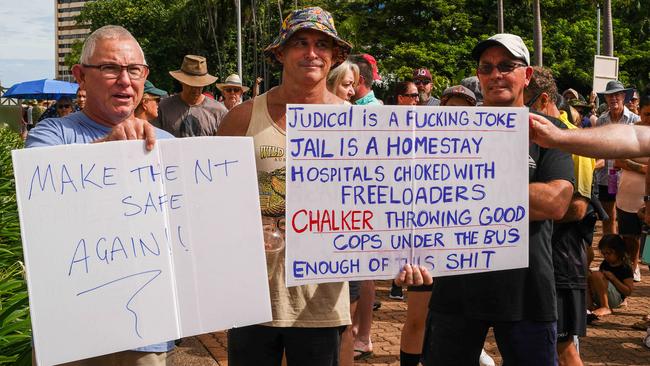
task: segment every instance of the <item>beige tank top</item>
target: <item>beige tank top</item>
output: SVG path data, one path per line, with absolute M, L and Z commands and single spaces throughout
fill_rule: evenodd
M 269 281 L 273 321 L 265 325 L 280 327 L 332 327 L 350 324 L 348 282 L 298 286 L 286 288 L 285 280 L 284 249 L 278 261 L 275 271 L 271 273 Z M 267 108 L 267 92 L 254 98 L 250 123 L 246 135 L 253 137 L 254 143 L 263 226 L 265 231 L 280 230 L 284 238 L 285 207 L 286 133 L 272 119 Z

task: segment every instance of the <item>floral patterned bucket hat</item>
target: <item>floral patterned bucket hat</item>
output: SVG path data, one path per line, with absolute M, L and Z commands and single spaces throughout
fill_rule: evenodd
M 352 45 L 340 38 L 334 25 L 334 20 L 330 13 L 318 7 L 310 7 L 292 11 L 284 20 L 278 36 L 264 51 L 264 54 L 271 63 L 280 64 L 275 57 L 274 51 L 278 48 L 282 47 L 291 36 L 299 30 L 308 29 L 313 29 L 321 32 L 333 38 L 339 49 L 338 58 L 333 61 L 332 69 L 346 59 L 350 52 Z

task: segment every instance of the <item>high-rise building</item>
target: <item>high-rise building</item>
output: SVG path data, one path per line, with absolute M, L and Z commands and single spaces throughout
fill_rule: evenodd
M 90 31 L 89 26 L 85 24 L 77 24 L 75 18 L 81 11 L 88 1 L 86 0 L 55 0 L 55 37 L 55 78 L 59 80 L 70 81 L 75 81 L 69 69 L 65 64 L 65 56 L 71 53 L 73 44 L 76 40 L 83 42 Z

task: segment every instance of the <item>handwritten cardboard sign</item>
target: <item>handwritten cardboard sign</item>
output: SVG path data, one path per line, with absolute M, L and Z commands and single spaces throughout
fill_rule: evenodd
M 271 316 L 252 142 L 249 138 L 205 138 L 159 140 L 152 152 L 144 153 L 142 141 L 62 146 L 16 150 L 13 155 L 36 354 L 39 364 L 57 364 L 223 329 L 269 321 Z
M 287 227 L 286 272 L 288 285 L 366 279 L 385 279 L 394 277 L 405 263 L 424 264 L 435 277 L 525 267 L 528 263 L 528 111 L 523 108 L 497 108 L 289 105 L 287 109 Z

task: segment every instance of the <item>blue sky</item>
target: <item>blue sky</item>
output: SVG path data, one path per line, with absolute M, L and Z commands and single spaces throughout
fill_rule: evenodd
M 0 11 L 0 84 L 4 87 L 9 87 L 17 82 L 54 77 L 54 0 L 1 0 Z

